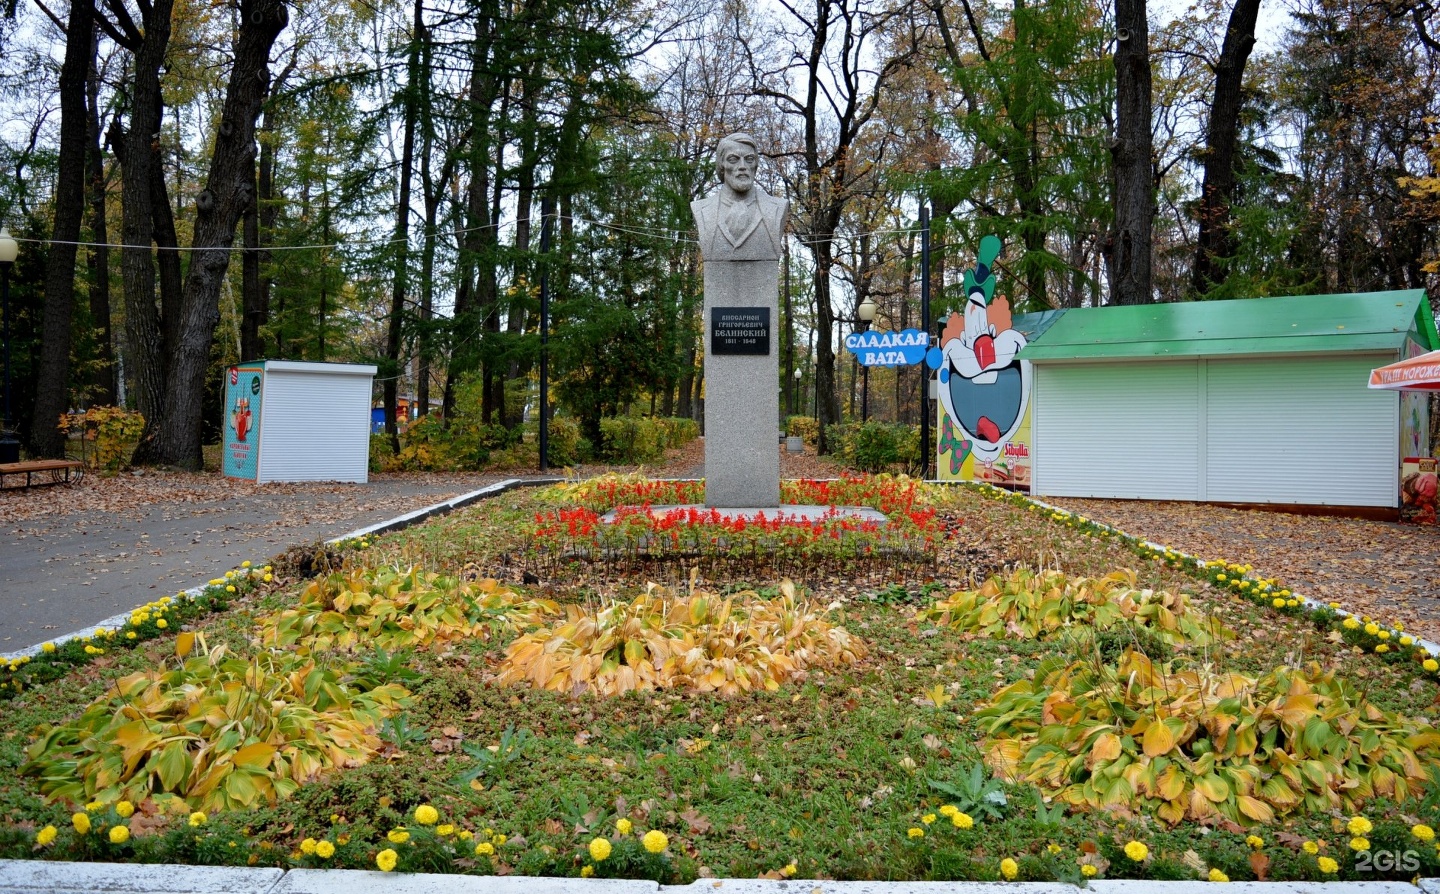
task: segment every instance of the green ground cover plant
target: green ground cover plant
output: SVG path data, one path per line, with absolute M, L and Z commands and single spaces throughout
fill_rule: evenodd
M 190 615 L 131 648 L 108 648 L 63 684 L 29 680 L 0 717 L 0 856 L 646 878 L 672 883 L 712 876 L 885 879 L 1399 879 L 1438 874 L 1434 676 L 1408 646 L 1377 653 L 1363 621 L 1346 631 L 1338 614 L 1299 610 L 1281 583 L 1206 564 L 974 489 L 928 487 L 890 478 L 786 486 L 806 503 L 889 499 L 899 512 L 929 513 L 937 534 L 933 556 L 856 569 L 837 564 L 800 585 L 771 577 L 760 563 L 717 575 L 675 558 L 671 586 L 649 586 L 663 562 L 535 579 L 524 558 L 536 515 L 625 504 L 680 504 L 689 487 L 630 478 L 507 494 L 400 533 L 349 544 L 308 579 L 288 562 L 265 584 L 235 589 L 224 612 Z M 180 733 L 191 713 L 171 681 L 210 711 L 245 688 L 280 696 L 268 720 L 223 743 L 257 795 L 225 804 L 165 779 L 146 722 Z M 322 711 L 341 704 L 346 699 L 369 751 L 297 770 L 308 740 L 272 736 L 285 712 Z M 74 772 L 81 760 L 119 765 L 120 780 Z M 352 708 L 376 691 L 386 697 L 367 715 Z M 105 729 L 131 729 L 133 737 L 107 741 Z M 746 668 L 747 688 L 723 662 Z

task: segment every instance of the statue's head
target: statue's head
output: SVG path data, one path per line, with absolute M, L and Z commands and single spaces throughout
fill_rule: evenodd
M 758 144 L 754 137 L 742 132 L 729 135 L 720 140 L 715 155 L 716 173 L 720 180 L 736 192 L 745 193 L 753 186 L 758 169 L 759 157 Z

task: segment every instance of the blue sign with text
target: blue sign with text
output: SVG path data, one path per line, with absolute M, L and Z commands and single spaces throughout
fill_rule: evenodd
M 878 366 L 893 367 L 919 364 L 923 359 L 929 346 L 929 338 L 924 331 L 912 328 L 898 331 L 871 331 L 849 334 L 845 340 L 846 348 L 856 355 L 857 361 L 864 366 Z

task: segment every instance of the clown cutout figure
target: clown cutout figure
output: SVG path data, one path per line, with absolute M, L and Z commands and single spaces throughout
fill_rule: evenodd
M 992 234 L 981 241 L 977 266 L 964 274 L 965 305 L 963 313 L 952 313 L 943 331 L 939 347 L 930 349 L 926 363 L 939 373 L 938 395 L 944 414 L 940 428 L 941 477 L 978 480 L 1029 487 L 1029 446 L 1013 442 L 1023 423 L 1028 423 L 1027 410 L 1031 384 L 1031 364 L 1015 356 L 1028 343 L 1024 335 L 1014 328 L 1008 300 L 994 295 L 996 280 L 992 267 L 1001 250 L 1001 241 Z M 950 452 L 948 477 L 944 453 Z

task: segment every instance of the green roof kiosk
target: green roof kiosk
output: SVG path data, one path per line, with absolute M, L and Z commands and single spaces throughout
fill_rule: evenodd
M 1378 292 L 1070 309 L 1017 355 L 1033 365 L 1032 493 L 1038 496 L 1121 498 L 1344 508 L 1385 517 L 1399 508 L 1401 460 L 1428 451 L 1431 421 L 1425 396 L 1372 390 L 1367 385 L 1371 369 L 1440 348 L 1433 314 L 1424 290 Z

